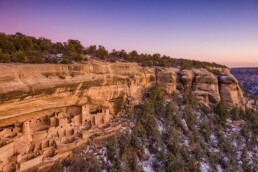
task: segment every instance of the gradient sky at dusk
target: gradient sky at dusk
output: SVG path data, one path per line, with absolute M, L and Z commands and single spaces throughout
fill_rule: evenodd
M 175 1 L 157 0 L 87 0 L 83 1 L 69 0 L 0 0 L 0 32 L 11 34 L 18 32 L 38 37 L 45 37 L 55 41 L 65 41 L 68 39 L 79 39 L 85 47 L 92 44 L 102 45 L 110 50 L 115 49 L 124 49 L 127 51 L 136 50 L 140 53 L 158 53 L 177 58 L 184 58 L 221 63 L 231 67 L 252 66 L 258 67 L 258 0 L 179 0 Z

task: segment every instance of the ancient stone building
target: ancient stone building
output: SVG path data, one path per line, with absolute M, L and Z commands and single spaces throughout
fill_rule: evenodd
M 65 111 L 57 111 L 51 114 L 38 118 L 34 117 L 19 124 L 6 127 L 0 131 L 0 171 L 25 171 L 34 167 L 40 169 L 53 164 L 58 159 L 66 157 L 71 154 L 73 149 L 87 142 L 94 136 L 103 137 L 107 134 L 113 133 L 121 129 L 122 125 L 110 125 L 110 121 L 112 120 L 112 116 L 109 112 L 109 109 L 102 108 L 90 109 L 90 105 L 86 104 L 86 105 L 74 107 L 67 107 Z

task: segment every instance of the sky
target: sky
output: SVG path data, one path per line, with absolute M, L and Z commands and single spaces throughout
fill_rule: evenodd
M 0 31 L 9 34 L 14 34 L 18 32 L 31 36 L 48 38 L 55 42 L 59 41 L 63 42 L 69 39 L 78 39 L 86 47 L 93 44 L 105 46 L 109 50 L 113 49 L 130 51 L 135 50 L 139 53 L 158 53 L 176 58 L 183 58 L 214 62 L 226 65 L 230 67 L 258 67 L 258 0 L 85 0 L 83 1 L 75 0 L 0 0 Z

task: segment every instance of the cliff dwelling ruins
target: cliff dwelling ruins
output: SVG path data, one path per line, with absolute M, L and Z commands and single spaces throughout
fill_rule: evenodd
M 115 122 L 111 123 L 113 119 L 108 108 L 92 108 L 87 104 L 82 106 L 72 106 L 64 108 L 62 111 L 57 111 L 51 114 L 36 118 L 31 118 L 23 122 L 3 127 L 5 128 L 0 129 L 0 171 L 25 171 L 34 167 L 35 167 L 39 170 L 49 166 L 53 165 L 56 160 L 64 158 L 70 155 L 73 149 L 89 141 L 94 135 L 94 142 L 103 139 L 112 135 L 123 128 L 121 124 L 115 124 Z
M 129 98 L 133 98 L 132 105 L 140 104 L 143 93 L 154 84 L 160 84 L 170 94 L 177 91 L 178 87 L 192 87 L 194 93 L 200 102 L 208 106 L 216 104 L 222 100 L 228 107 L 238 106 L 244 108 L 246 102 L 237 80 L 225 69 L 221 69 L 223 74 L 218 76 L 205 69 L 201 69 L 181 70 L 177 68 L 159 68 L 142 67 L 135 63 L 124 63 L 120 62 L 112 63 L 101 62 L 92 60 L 86 64 L 52 65 L 40 64 L 36 65 L 24 64 L 0 64 L 0 166 L 0 172 L 13 171 L 27 171 L 33 168 L 40 170 L 53 165 L 57 160 L 62 159 L 71 155 L 73 149 L 88 142 L 95 143 L 100 143 L 107 138 L 121 131 L 129 126 L 125 118 L 120 118 L 114 114 L 114 101 L 123 93 Z

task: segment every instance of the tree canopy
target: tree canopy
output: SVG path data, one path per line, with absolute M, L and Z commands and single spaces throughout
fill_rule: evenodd
M 157 53 L 153 54 L 139 53 L 134 50 L 130 52 L 126 52 L 124 49 L 119 51 L 114 49 L 110 52 L 102 45 L 97 46 L 95 45 L 91 45 L 85 48 L 79 40 L 70 39 L 66 42 L 58 42 L 54 43 L 50 40 L 46 38 L 41 37 L 37 38 L 31 36 L 27 36 L 21 33 L 17 33 L 13 35 L 8 35 L 0 32 L 0 62 L 5 63 L 15 62 L 28 63 L 66 63 L 81 62 L 88 59 L 86 57 L 109 61 L 113 62 L 119 60 L 127 61 L 132 62 L 136 62 L 143 66 L 149 66 L 176 67 L 180 66 L 182 69 L 186 69 L 194 67 L 196 68 L 219 67 L 226 67 L 215 63 L 203 62 L 195 60 L 180 59 L 172 58 L 168 56 Z

